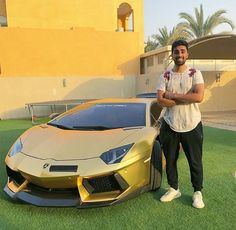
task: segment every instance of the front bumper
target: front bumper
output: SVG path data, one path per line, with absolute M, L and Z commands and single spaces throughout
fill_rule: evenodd
M 31 204 L 38 206 L 62 207 L 75 207 L 80 205 L 81 201 L 79 195 L 78 197 L 78 192 L 62 193 L 48 193 L 37 191 L 30 191 L 25 190 L 17 192 L 13 192 L 9 187 L 12 187 L 9 183 L 5 186 L 4 190 L 7 195 L 13 199 L 16 200 L 18 199 Z
M 64 207 L 76 207 L 80 208 L 89 207 L 97 207 L 111 205 L 118 203 L 131 198 L 150 189 L 149 186 L 149 175 L 145 172 L 148 172 L 148 164 L 144 164 L 143 160 L 135 163 L 126 168 L 118 170 L 117 172 L 110 172 L 97 176 L 84 176 L 82 177 L 78 175 L 70 177 L 70 184 L 67 183 L 68 177 L 42 178 L 36 178 L 11 169 L 7 165 L 8 182 L 4 189 L 5 193 L 13 199 L 17 200 L 18 199 L 37 206 Z M 136 171 L 138 167 L 139 171 Z M 66 187 L 62 186 L 66 184 Z
M 82 202 L 78 194 L 73 194 L 75 195 L 69 194 L 68 195 L 62 194 L 50 194 L 52 195 L 46 194 L 46 197 L 42 192 L 41 194 L 37 193 L 30 193 L 23 191 L 15 193 L 9 189 L 8 185 L 6 185 L 4 189 L 4 192 L 10 197 L 15 200 L 19 199 L 19 200 L 32 204 L 36 206 L 45 207 L 66 207 L 87 208 L 102 207 L 107 206 L 114 205 L 135 197 L 141 194 L 150 190 L 150 186 L 148 185 L 138 189 L 135 192 L 131 193 L 124 198 L 110 201 L 96 202 Z

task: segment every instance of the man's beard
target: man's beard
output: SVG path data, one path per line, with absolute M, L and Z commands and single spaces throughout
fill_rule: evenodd
M 175 59 L 174 62 L 176 66 L 181 66 L 185 64 L 186 60 L 184 59 Z

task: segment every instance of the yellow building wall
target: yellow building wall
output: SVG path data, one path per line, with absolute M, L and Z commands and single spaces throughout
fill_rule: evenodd
M 135 32 L 127 33 L 97 31 L 90 29 L 58 30 L 52 29 L 35 29 L 7 28 L 0 28 L 0 58 L 1 72 L 0 76 L 41 76 L 92 76 L 117 75 L 138 74 L 139 68 L 139 54 L 142 52 L 139 46 L 139 42 L 140 34 Z
M 31 116 L 26 106 L 27 103 L 59 100 L 78 99 L 93 99 L 104 98 L 131 97 L 135 95 L 135 87 L 136 75 L 130 75 L 128 76 L 90 76 L 82 77 L 84 76 L 76 77 L 0 77 L 0 96 L 1 100 L 0 107 L 0 119 L 23 118 Z M 35 116 L 44 116 L 52 113 L 49 106 L 41 106 L 39 107 L 35 107 Z
M 0 105 L 0 119 L 26 117 L 30 115 L 28 111 L 24 108 L 26 103 L 55 100 L 89 98 L 118 97 L 130 97 L 135 95 L 135 79 L 139 72 L 139 34 L 134 32 L 132 33 L 122 33 L 98 31 L 90 29 L 85 29 L 68 30 L 7 28 L 0 28 L 0 98 L 2 98 Z M 64 81 L 66 81 L 66 87 L 62 86 Z
M 118 8 L 125 3 L 120 0 L 31 0 L 18 1 L 20 0 L 0 0 L 3 6 L 6 2 L 7 16 L 7 28 L 1 28 L 0 33 L 0 63 L 1 71 L 0 76 L 88 76 L 138 74 L 139 64 L 139 55 L 143 53 L 143 0 L 128 0 L 124 2 L 132 8 L 134 17 L 133 22 L 133 26 L 134 32 L 117 32 L 118 22 Z
M 22 1 L 16 0 L 7 0 L 8 27 L 35 28 L 54 28 L 67 29 L 73 27 L 89 27 L 97 29 L 95 30 L 115 31 L 117 28 L 117 10 L 120 4 L 125 3 L 130 4 L 135 13 L 134 24 L 134 30 L 143 33 L 143 0 L 78 0 L 26 0 Z
M 205 93 L 203 102 L 200 105 L 201 110 L 204 111 L 225 111 L 236 110 L 236 102 L 235 98 L 236 80 L 236 71 L 221 71 L 221 76 L 220 81 L 216 82 L 216 74 L 220 72 L 219 71 L 215 72 L 216 71 L 202 71 L 205 83 Z
M 143 0 L 129 0 L 125 1 L 115 0 L 0 0 L 0 11 L 7 17 L 7 27 L 0 28 L 0 96 L 2 100 L 0 104 L 0 119 L 30 116 L 28 112 L 24 107 L 26 103 L 55 100 L 86 98 L 119 97 L 129 97 L 135 95 L 135 79 L 139 73 L 139 57 L 143 52 L 144 37 L 143 33 Z M 119 24 L 118 16 L 120 19 L 124 10 L 122 3 L 129 4 L 128 9 L 132 9 L 132 32 L 118 32 Z

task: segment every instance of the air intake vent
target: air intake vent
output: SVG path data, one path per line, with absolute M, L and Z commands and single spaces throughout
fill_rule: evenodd
M 77 172 L 78 166 L 76 165 L 51 165 L 49 171 L 52 172 Z
M 7 166 L 6 167 L 7 173 L 9 178 L 15 182 L 19 185 L 21 185 L 25 180 L 25 179 L 20 173 L 20 172 L 15 171 L 11 169 Z
M 109 176 L 104 176 L 88 179 L 84 179 L 83 181 L 83 185 L 87 190 L 90 193 L 98 193 L 109 192 L 114 191 L 121 190 L 121 187 L 114 176 L 115 175 L 107 175 Z

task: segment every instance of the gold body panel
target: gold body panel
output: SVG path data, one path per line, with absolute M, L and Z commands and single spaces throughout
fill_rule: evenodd
M 156 138 L 159 133 L 159 129 L 150 125 L 144 127 L 125 129 L 115 129 L 100 131 L 87 131 L 63 130 L 47 125 L 40 125 L 32 128 L 25 132 L 21 137 L 23 145 L 22 151 L 11 157 L 7 155 L 5 160 L 10 176 L 5 191 L 13 197 L 21 193 L 23 198 L 19 198 L 34 204 L 34 203 L 24 198 L 25 194 L 32 193 L 35 197 L 34 189 L 40 192 L 51 193 L 51 191 L 72 190 L 80 199 L 80 204 L 85 203 L 89 203 L 110 202 L 124 199 L 139 189 L 150 185 L 150 162 L 153 149 L 153 144 Z M 120 163 L 112 164 L 107 164 L 100 158 L 101 154 L 111 149 L 126 145 L 133 143 L 133 145 L 129 151 L 124 157 Z M 150 124 L 150 103 L 154 100 L 132 99 L 128 99 L 124 101 L 135 101 L 147 104 L 146 119 L 146 123 Z M 106 185 L 107 181 L 113 186 L 111 190 L 107 189 Z M 17 180 L 10 179 L 11 175 L 18 178 Z M 105 187 L 100 188 L 95 184 L 98 183 Z M 55 171 L 50 169 L 54 167 Z

